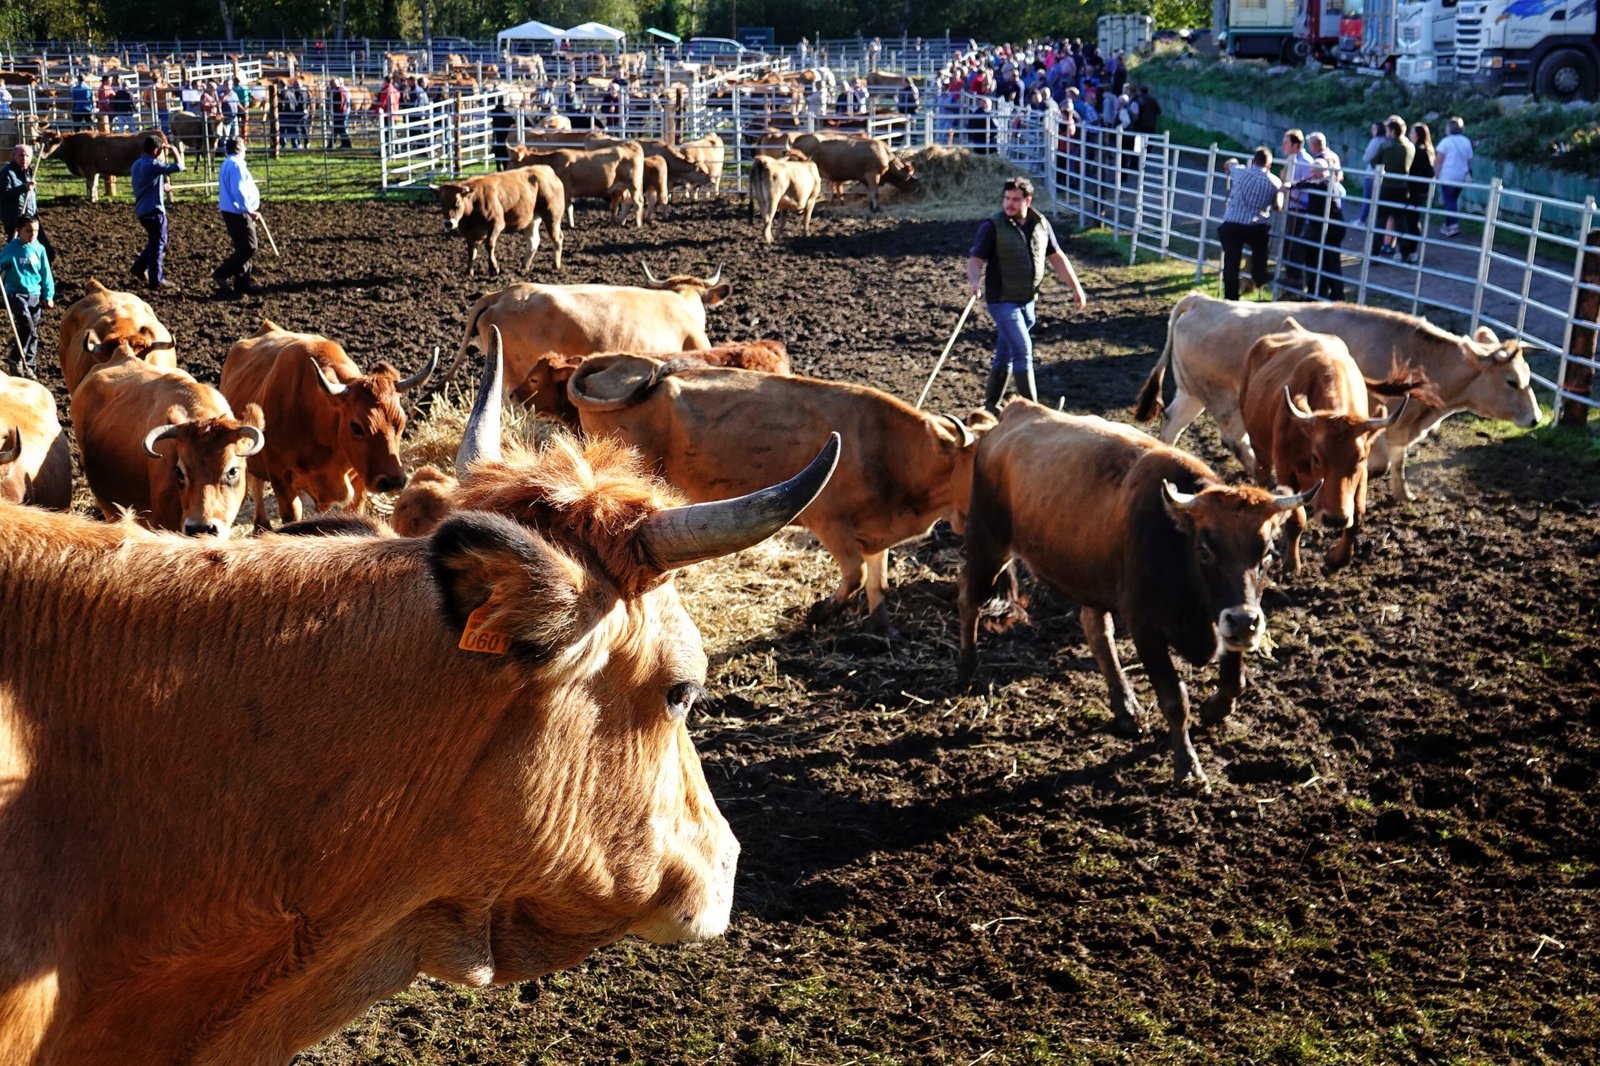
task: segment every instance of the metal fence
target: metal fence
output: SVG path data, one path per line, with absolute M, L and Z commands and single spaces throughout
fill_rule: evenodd
M 504 99 L 500 92 L 472 95 L 379 115 L 380 187 L 385 190 L 434 182 L 474 170 L 486 169 L 493 164 L 491 110 Z

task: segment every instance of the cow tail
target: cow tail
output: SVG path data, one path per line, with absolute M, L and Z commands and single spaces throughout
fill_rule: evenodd
M 1162 390 L 1166 370 L 1171 361 L 1173 350 L 1173 342 L 1179 318 L 1189 310 L 1190 297 L 1186 296 L 1178 301 L 1169 316 L 1169 327 L 1163 351 L 1144 383 L 1137 397 L 1135 413 L 1135 420 L 1140 422 L 1147 421 L 1162 414 L 1164 410 Z
M 1430 381 L 1422 370 L 1413 368 L 1393 374 L 1386 380 L 1364 379 L 1369 391 L 1380 396 L 1391 397 L 1407 396 L 1433 407 L 1442 406 L 1442 401 L 1434 383 Z
M 477 328 L 478 320 L 489 305 L 487 297 L 478 300 L 469 313 L 463 337 L 458 348 L 455 359 L 446 377 L 446 381 L 454 379 L 467 355 Z

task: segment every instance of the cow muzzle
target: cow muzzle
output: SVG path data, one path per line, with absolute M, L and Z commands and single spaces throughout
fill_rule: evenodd
M 222 539 L 227 539 L 230 533 L 230 525 L 218 519 L 185 519 L 182 530 L 186 536 L 196 537 L 207 536 Z
M 395 475 L 386 475 L 379 478 L 374 482 L 375 491 L 386 493 L 397 492 L 404 488 L 406 481 L 404 473 Z
M 1258 647 L 1266 629 L 1265 618 L 1258 607 L 1229 607 L 1220 612 L 1217 625 L 1220 642 L 1226 650 L 1234 652 L 1251 652 Z
M 444 219 L 444 227 L 447 232 L 452 232 L 458 229 L 459 224 L 457 219 L 450 218 Z
M 1333 512 L 1320 512 L 1317 516 L 1317 521 L 1326 529 L 1332 531 L 1341 531 L 1350 527 L 1352 523 L 1352 517 L 1349 513 Z

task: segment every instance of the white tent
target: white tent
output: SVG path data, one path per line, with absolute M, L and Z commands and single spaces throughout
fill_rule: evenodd
M 587 22 L 571 28 L 560 34 L 562 38 L 575 41 L 602 41 L 617 42 L 623 40 L 627 36 L 624 32 L 596 22 Z
M 555 41 L 563 35 L 563 30 L 537 20 L 531 20 L 523 24 L 497 33 L 497 43 L 501 45 L 508 41 Z

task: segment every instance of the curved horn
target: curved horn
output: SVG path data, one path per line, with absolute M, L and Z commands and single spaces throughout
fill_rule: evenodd
M 1401 396 L 1393 409 L 1385 417 L 1368 419 L 1364 426 L 1364 430 L 1369 432 L 1388 427 L 1396 421 L 1404 411 L 1410 400 L 1410 396 Z
M 249 457 L 258 454 L 264 446 L 264 434 L 262 430 L 252 425 L 244 424 L 240 428 L 241 437 L 249 440 L 249 444 L 237 451 L 238 457 Z
M 735 499 L 689 505 L 659 511 L 646 520 L 638 535 L 646 562 L 663 572 L 736 552 L 764 541 L 805 509 L 825 487 L 836 466 L 840 449 L 840 436 L 835 431 L 804 470 L 784 482 Z
M 504 372 L 502 339 L 498 326 L 491 326 L 488 350 L 484 358 L 484 366 L 479 389 L 455 458 L 456 477 L 465 478 L 471 465 L 484 461 L 500 461 L 502 457 L 500 439 Z
M 1162 490 L 1168 504 L 1175 510 L 1181 512 L 1187 511 L 1193 504 L 1198 494 L 1185 493 L 1179 490 L 1169 481 L 1163 479 Z
M 150 458 L 161 459 L 165 457 L 155 450 L 154 446 L 157 442 L 175 436 L 179 427 L 175 424 L 164 424 L 149 431 L 143 441 L 143 449 Z
M 398 392 L 404 393 L 425 383 L 432 375 L 437 368 L 439 356 L 439 347 L 435 346 L 431 355 L 421 368 L 410 376 L 399 379 L 396 383 L 395 387 Z
M 1310 502 L 1323 487 L 1324 481 L 1320 479 L 1302 493 L 1273 497 L 1277 512 L 1290 510 Z
M 20 458 L 22 447 L 21 430 L 13 426 L 8 432 L 3 439 L 5 443 L 0 448 L 0 465 L 8 464 Z
M 313 357 L 308 357 L 315 377 L 327 395 L 334 397 L 342 395 L 348 388 L 345 384 L 330 380 L 323 372 L 322 368 Z
M 647 280 L 650 286 L 657 288 L 662 287 L 663 283 L 661 280 L 655 277 L 648 266 L 647 262 L 641 259 L 640 264 Z
M 964 422 L 949 413 L 939 416 L 947 421 L 955 428 L 963 449 L 971 446 L 976 439 Z
M 1288 410 L 1297 421 L 1306 422 L 1314 421 L 1315 417 L 1313 413 L 1300 407 L 1291 393 L 1289 386 L 1285 385 L 1283 391 Z
M 720 263 L 711 276 L 705 279 L 705 283 L 708 288 L 715 287 L 720 281 L 723 267 Z

